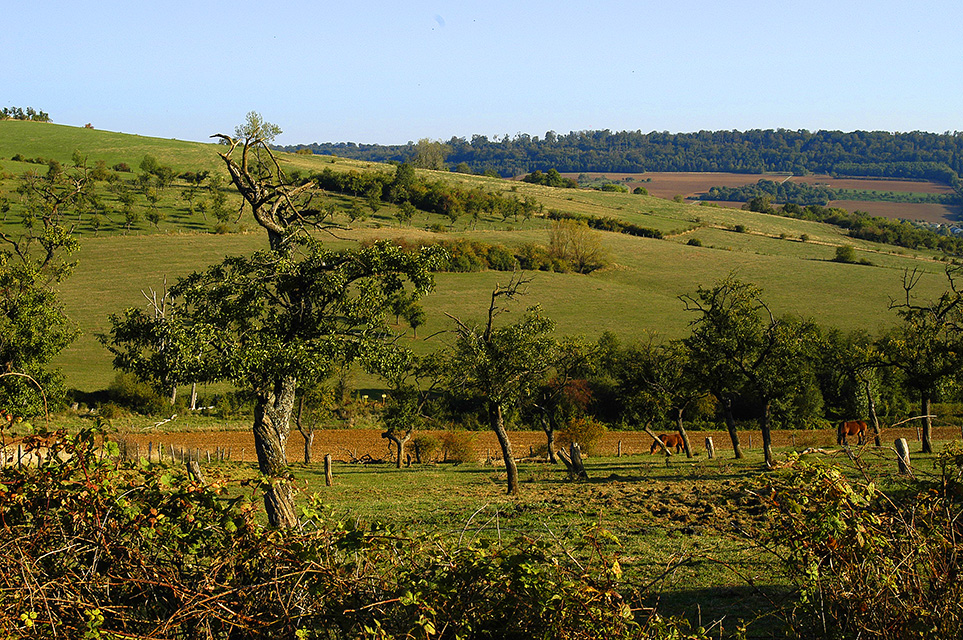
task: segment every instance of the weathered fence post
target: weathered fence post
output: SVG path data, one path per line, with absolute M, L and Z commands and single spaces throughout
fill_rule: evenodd
M 196 482 L 202 484 L 206 484 L 197 459 L 192 457 L 188 459 L 186 465 L 189 476 Z
M 905 438 L 899 438 L 895 440 L 895 448 L 897 456 L 897 462 L 900 475 L 912 475 L 910 461 L 909 448 Z
M 796 446 L 796 442 L 795 433 L 791 433 L 791 443 L 793 448 L 797 447 Z
M 332 458 L 331 454 L 326 454 L 324 458 L 325 480 L 327 486 L 333 486 L 332 463 Z
M 715 454 L 714 453 L 714 448 L 713 441 L 711 436 L 705 438 L 705 444 L 707 452 L 708 459 L 713 459 Z
M 622 457 L 622 440 L 619 440 L 618 443 L 617 457 Z

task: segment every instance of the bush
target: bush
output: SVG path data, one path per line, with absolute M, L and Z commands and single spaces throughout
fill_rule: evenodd
M 460 430 L 452 430 L 444 432 L 440 437 L 440 442 L 442 458 L 442 462 L 451 462 L 457 464 L 465 462 L 472 462 L 477 460 L 477 453 L 475 449 L 475 435 L 469 432 Z
M 133 374 L 119 372 L 109 386 L 107 390 L 109 400 L 116 405 L 143 415 L 155 415 L 171 411 L 171 406 L 169 400 L 158 393 L 151 385 L 140 380 Z
M 687 244 L 691 246 L 702 247 L 703 245 L 702 241 L 700 239 L 696 238 L 690 238 L 687 243 Z
M 441 451 L 441 444 L 439 440 L 432 436 L 422 435 L 414 437 L 411 444 L 412 449 L 415 453 L 416 460 L 420 464 L 425 464 L 436 461 L 438 453 Z
M 118 445 L 105 439 L 105 457 L 98 449 L 103 434 L 87 429 L 76 436 L 45 432 L 32 435 L 27 444 L 69 456 L 48 455 L 42 467 L 7 467 L 0 470 L 0 637 L 37 638 L 165 637 L 234 639 L 273 638 L 571 638 L 649 638 L 648 626 L 665 639 L 682 637 L 658 618 L 639 625 L 621 592 L 619 563 L 608 551 L 618 541 L 608 532 L 595 526 L 551 542 L 521 536 L 513 541 L 464 544 L 456 537 L 411 536 L 377 525 L 326 519 L 317 499 L 302 510 L 304 530 L 267 530 L 260 524 L 256 508 L 241 491 L 226 492 L 224 483 L 202 485 L 167 467 L 117 463 Z
M 870 480 L 850 480 L 835 468 L 798 463 L 796 472 L 786 478 L 771 477 L 763 494 L 768 496 L 770 522 L 754 534 L 767 548 L 778 548 L 789 578 L 798 587 L 798 598 L 786 617 L 797 637 L 881 638 L 899 640 L 906 638 L 957 638 L 963 635 L 963 584 L 958 565 L 963 546 L 963 448 L 954 443 L 938 456 L 935 477 L 925 480 L 907 480 L 904 487 L 887 495 Z
M 556 435 L 556 446 L 567 449 L 574 442 L 579 444 L 582 452 L 588 455 L 596 455 L 600 453 L 599 447 L 607 430 L 604 424 L 588 416 L 571 419 Z

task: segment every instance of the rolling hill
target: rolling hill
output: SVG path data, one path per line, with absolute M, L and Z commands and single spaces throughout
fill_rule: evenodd
M 537 272 L 520 307 L 539 303 L 558 324 L 559 334 L 582 334 L 591 339 L 611 330 L 626 340 L 684 336 L 690 317 L 677 297 L 731 274 L 760 284 L 774 311 L 812 317 L 824 325 L 875 331 L 896 321 L 887 304 L 901 294 L 904 269 L 924 271 L 918 292 L 928 296 L 942 290 L 945 280 L 940 254 L 925 251 L 911 252 L 847 237 L 842 230 L 829 225 L 731 209 L 675 202 L 650 196 L 554 188 L 474 175 L 418 170 L 420 176 L 465 188 L 478 188 L 510 197 L 534 199 L 547 212 L 615 219 L 660 232 L 662 239 L 595 231 L 608 257 L 608 266 L 588 274 Z M 142 293 L 230 255 L 266 247 L 266 237 L 243 212 L 237 215 L 238 198 L 224 190 L 231 218 L 219 227 L 211 214 L 187 202 L 188 183 L 181 177 L 159 192 L 157 225 L 143 222 L 151 205 L 140 194 L 133 205 L 141 220 L 126 227 L 116 186 L 97 182 L 98 208 L 77 216 L 75 232 L 81 243 L 76 270 L 60 289 L 68 312 L 84 333 L 59 359 L 71 386 L 88 391 L 105 387 L 113 376 L 109 357 L 94 336 L 105 328 L 107 315 L 144 302 Z M 180 173 L 201 171 L 220 172 L 217 146 L 32 122 L 4 121 L 0 123 L 0 194 L 11 206 L 0 226 L 5 233 L 17 232 L 19 206 L 18 177 L 26 171 L 45 171 L 48 159 L 69 166 L 77 150 L 91 168 L 100 160 L 109 168 L 125 163 L 133 171 L 117 173 L 121 182 L 132 184 L 145 154 Z M 339 248 L 374 239 L 423 241 L 464 238 L 515 249 L 529 243 L 548 245 L 550 221 L 539 214 L 530 219 L 483 215 L 476 221 L 460 218 L 451 227 L 447 218 L 419 211 L 409 224 L 398 223 L 396 206 L 384 202 L 376 211 L 352 223 L 343 215 L 344 229 L 325 241 Z M 479 318 L 493 284 L 508 279 L 506 272 L 438 273 L 436 291 L 426 300 L 427 321 L 416 339 L 405 337 L 417 351 L 427 352 L 446 340 L 443 331 L 451 326 L 446 313 L 467 319 Z M 280 159 L 290 171 L 393 172 L 393 166 L 342 158 L 283 153 Z M 833 262 L 837 246 L 852 245 L 872 266 Z M 347 212 L 365 200 L 331 193 L 327 206 Z M 210 201 L 209 191 L 197 195 L 197 202 Z

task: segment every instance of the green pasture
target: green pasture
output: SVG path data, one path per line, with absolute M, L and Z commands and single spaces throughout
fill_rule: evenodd
M 649 337 L 674 338 L 684 335 L 692 318 L 678 297 L 731 275 L 759 284 L 776 314 L 797 313 L 828 326 L 875 331 L 896 321 L 887 304 L 902 295 L 903 271 L 915 269 L 925 271 L 917 292 L 932 297 L 944 288 L 943 266 L 931 252 L 900 253 L 896 248 L 847 238 L 839 229 L 827 225 L 725 208 L 678 203 L 648 196 L 553 188 L 520 182 L 446 172 L 420 172 L 433 178 L 538 200 L 546 210 L 615 218 L 664 232 L 665 240 L 647 239 L 609 232 L 596 232 L 608 258 L 608 266 L 589 275 L 540 272 L 525 275 L 533 279 L 513 312 L 520 315 L 526 306 L 538 304 L 556 321 L 558 334 L 581 334 L 592 340 L 604 331 L 613 331 L 627 340 Z M 107 315 L 144 302 L 143 293 L 224 258 L 266 247 L 266 239 L 246 211 L 231 221 L 233 233 L 213 234 L 214 219 L 190 212 L 183 192 L 187 183 L 178 182 L 162 191 L 158 208 L 164 218 L 155 228 L 144 221 L 147 202 L 138 194 L 141 221 L 127 232 L 118 218 L 116 197 L 98 182 L 98 192 L 109 210 L 97 230 L 90 215 L 76 221 L 75 232 L 81 243 L 76 272 L 61 287 L 67 312 L 84 334 L 60 358 L 70 386 L 87 391 L 104 388 L 113 377 L 109 357 L 94 336 L 105 329 Z M 5 121 L 0 122 L 0 196 L 6 196 L 14 209 L 0 225 L 6 232 L 16 232 L 17 175 L 29 169 L 45 171 L 45 166 L 8 160 L 12 156 L 56 158 L 67 166 L 75 149 L 93 161 L 126 162 L 136 171 L 146 153 L 179 171 L 220 170 L 217 145 L 175 141 L 41 123 Z M 393 205 L 384 204 L 364 220 L 351 224 L 345 214 L 334 215 L 344 228 L 324 237 L 333 248 L 351 247 L 361 240 L 402 238 L 413 241 L 460 237 L 514 248 L 527 243 L 548 244 L 550 222 L 544 219 L 461 218 L 453 226 L 441 216 L 419 213 L 406 227 L 398 224 Z M 482 318 L 492 286 L 511 277 L 505 272 L 438 273 L 436 290 L 424 302 L 428 318 L 416 341 L 403 326 L 397 329 L 415 350 L 423 353 L 440 347 L 451 324 L 446 313 L 469 321 Z M 280 154 L 290 170 L 391 171 L 392 167 L 331 157 Z M 832 263 L 836 247 L 850 244 L 874 266 Z M 356 203 L 348 196 L 330 195 L 326 206 L 336 213 Z M 239 199 L 233 193 L 227 205 L 238 211 Z M 688 245 L 693 237 L 703 246 Z
M 658 607 L 663 614 L 682 615 L 695 622 L 701 613 L 704 626 L 725 616 L 724 635 L 729 638 L 739 620 L 748 622 L 748 638 L 771 637 L 778 623 L 770 616 L 778 606 L 787 604 L 789 585 L 774 555 L 755 544 L 748 534 L 767 525 L 765 511 L 754 493 L 769 475 L 791 473 L 789 448 L 776 449 L 781 468 L 767 473 L 760 450 L 748 450 L 744 460 L 734 460 L 728 452 L 710 461 L 701 451 L 694 457 L 650 455 L 587 458 L 588 481 L 570 482 L 563 466 L 521 461 L 519 496 L 506 496 L 504 470 L 497 464 L 427 464 L 398 469 L 389 464 L 362 465 L 334 462 L 332 487 L 325 486 L 323 464 L 296 465 L 292 468 L 301 490 L 298 501 L 305 505 L 313 494 L 327 519 L 352 521 L 365 527 L 373 523 L 387 524 L 397 531 L 420 532 L 469 543 L 489 539 L 511 540 L 521 536 L 564 546 L 596 526 L 613 532 L 618 542 L 605 547 L 620 562 L 626 586 L 644 595 L 636 604 Z M 853 477 L 869 478 L 885 489 L 900 485 L 891 451 L 866 447 L 855 464 L 837 447 L 801 457 L 811 463 L 834 465 Z M 216 464 L 208 467 L 208 476 L 228 481 L 228 486 L 257 475 L 253 465 Z M 912 461 L 923 474 L 935 458 L 914 452 Z

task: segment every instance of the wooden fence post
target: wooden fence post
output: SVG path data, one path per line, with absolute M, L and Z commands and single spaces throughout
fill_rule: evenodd
M 206 484 L 198 462 L 197 458 L 189 458 L 186 464 L 189 476 L 196 482 L 202 484 Z
M 332 463 L 332 458 L 331 454 L 326 454 L 324 458 L 325 480 L 327 486 L 333 486 Z
M 714 448 L 713 441 L 711 436 L 705 438 L 705 444 L 707 452 L 708 459 L 713 459 L 715 454 L 714 453 Z
M 619 440 L 618 443 L 617 457 L 622 457 L 622 440 Z
M 910 463 L 909 446 L 904 438 L 899 438 L 895 440 L 895 448 L 897 456 L 897 461 L 899 474 L 904 475 L 912 475 Z

